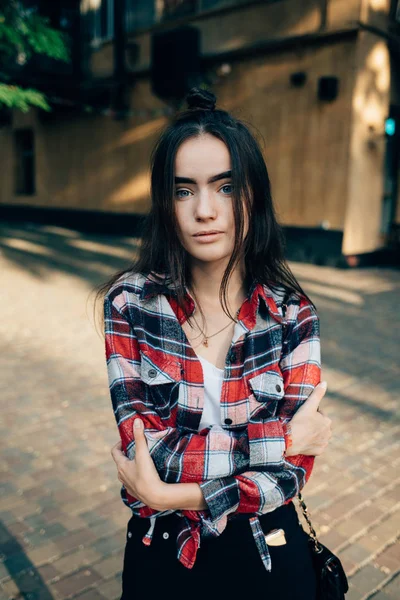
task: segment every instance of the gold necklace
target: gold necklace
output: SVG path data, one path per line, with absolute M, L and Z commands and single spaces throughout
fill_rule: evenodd
M 221 332 L 229 327 L 232 323 L 229 323 L 225 326 L 216 332 L 210 335 L 207 335 L 204 331 L 199 325 L 193 313 L 193 318 L 199 330 L 204 337 L 202 344 L 206 347 L 208 347 L 208 340 Z M 239 314 L 240 310 L 240 308 L 239 308 L 236 313 L 236 319 L 233 320 L 234 323 L 238 323 L 237 318 Z

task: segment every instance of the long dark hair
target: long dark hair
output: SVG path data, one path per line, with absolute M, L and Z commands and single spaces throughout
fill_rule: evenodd
M 246 283 L 257 282 L 273 287 L 283 286 L 288 293 L 302 294 L 314 306 L 294 276 L 284 257 L 285 245 L 283 231 L 277 220 L 271 194 L 271 187 L 267 168 L 257 138 L 250 131 L 251 126 L 224 110 L 215 108 L 216 97 L 212 92 L 198 88 L 192 88 L 186 97 L 188 108 L 177 113 L 170 124 L 164 129 L 151 154 L 151 208 L 145 220 L 142 241 L 137 259 L 127 268 L 119 271 L 97 289 L 96 299 L 105 295 L 119 277 L 130 272 L 138 272 L 146 275 L 151 272 L 164 274 L 175 283 L 178 303 L 184 311 L 185 286 L 190 289 L 191 277 L 187 253 L 178 238 L 174 204 L 175 191 L 174 178 L 175 157 L 179 147 L 185 140 L 205 134 L 209 134 L 223 141 L 230 152 L 233 190 L 232 196 L 235 225 L 235 245 L 221 282 L 220 299 L 224 312 L 233 318 L 228 309 L 226 295 L 229 278 L 239 259 L 244 255 Z M 249 230 L 243 242 L 244 218 L 243 201 L 249 216 Z

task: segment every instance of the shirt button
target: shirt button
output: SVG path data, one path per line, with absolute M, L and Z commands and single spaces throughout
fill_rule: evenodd
M 229 425 L 232 424 L 232 419 L 228 418 L 227 418 L 224 420 L 225 424 Z
M 166 539 L 170 538 L 169 537 L 169 533 L 168 532 L 164 532 L 163 534 L 163 538 Z
M 278 383 L 276 386 L 276 390 L 277 392 L 281 392 L 281 388 L 282 389 L 280 385 Z
M 132 537 L 132 533 L 130 532 L 128 532 L 128 538 L 131 538 Z
M 157 371 L 154 369 L 150 369 L 148 372 L 148 376 L 152 378 L 156 377 L 157 375 Z

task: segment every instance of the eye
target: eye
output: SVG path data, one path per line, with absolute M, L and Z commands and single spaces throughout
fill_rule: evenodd
M 230 192 L 229 190 L 228 192 L 224 194 L 226 195 L 230 195 L 232 192 L 233 187 L 232 184 L 224 184 L 226 185 L 222 186 L 221 190 L 225 189 L 226 188 L 230 188 Z
M 175 193 L 178 198 L 186 198 L 189 196 L 185 195 L 179 195 L 183 192 L 187 192 L 186 193 L 190 194 L 190 191 L 185 189 L 177 189 Z

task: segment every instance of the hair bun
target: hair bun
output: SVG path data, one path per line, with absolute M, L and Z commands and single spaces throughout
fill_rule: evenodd
M 189 109 L 200 109 L 214 111 L 216 104 L 216 97 L 213 93 L 201 88 L 192 88 L 189 92 L 186 97 L 186 101 Z

